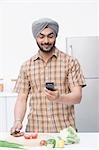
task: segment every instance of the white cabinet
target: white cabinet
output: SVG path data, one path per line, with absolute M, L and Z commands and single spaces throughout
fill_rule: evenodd
M 7 129 L 7 122 L 6 117 L 7 119 L 7 112 L 6 114 L 7 109 L 5 97 L 1 96 L 3 97 L 0 97 L 0 132 L 5 132 Z
M 78 130 L 78 131 L 83 132 L 99 132 L 99 125 L 98 127 L 99 123 L 99 104 L 98 100 L 99 102 L 98 96 L 99 98 L 98 88 L 97 88 L 99 84 L 99 80 L 96 79 L 90 80 L 87 79 L 86 84 L 87 82 L 87 86 L 83 89 L 83 93 L 82 100 L 80 104 L 76 105 L 75 109 L 76 113 L 76 123 Z
M 6 99 L 7 111 L 6 109 L 7 115 L 7 131 L 9 132 L 13 124 L 14 120 L 14 108 L 16 100 L 16 96 L 7 96 Z
M 87 37 L 87 36 L 85 37 L 74 37 L 66 38 L 66 49 L 67 53 L 73 56 L 78 59 L 82 67 L 85 77 L 90 78 L 88 77 L 92 78 L 95 77 L 99 77 L 99 69 L 98 71 L 99 66 L 98 59 L 99 43 L 99 37 L 95 36 L 91 36 Z
M 0 132 L 7 132 L 8 131 L 9 132 L 13 124 L 14 118 L 14 107 L 17 95 L 16 94 L 8 93 L 0 93 Z

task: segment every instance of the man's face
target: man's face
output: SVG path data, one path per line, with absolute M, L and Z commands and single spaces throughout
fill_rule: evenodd
M 50 28 L 46 28 L 37 36 L 36 40 L 37 44 L 41 51 L 45 52 L 49 52 L 50 51 L 55 47 L 56 37 L 52 29 Z

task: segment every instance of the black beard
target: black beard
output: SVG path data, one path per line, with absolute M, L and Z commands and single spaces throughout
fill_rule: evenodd
M 37 41 L 36 41 L 39 48 L 42 52 L 46 52 L 47 53 L 52 51 L 55 47 L 55 41 L 53 44 L 50 50 L 47 51 L 42 48 L 42 45 L 41 47 Z

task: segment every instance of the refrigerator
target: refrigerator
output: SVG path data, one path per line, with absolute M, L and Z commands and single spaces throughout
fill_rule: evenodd
M 67 37 L 66 40 L 66 53 L 73 56 L 75 58 L 77 58 L 81 66 L 83 73 L 84 74 L 87 86 L 82 89 L 82 99 L 80 104 L 76 104 L 75 106 L 75 110 L 76 124 L 78 131 L 83 132 L 99 132 L 99 59 L 98 61 L 99 53 L 99 37 L 97 36 L 88 36 L 84 37 Z

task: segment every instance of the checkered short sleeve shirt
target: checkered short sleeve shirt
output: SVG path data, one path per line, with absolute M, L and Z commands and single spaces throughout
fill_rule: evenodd
M 15 86 L 14 89 L 15 92 L 24 92 L 22 93 L 28 92 L 29 94 L 29 105 L 30 111 L 28 115 L 28 122 L 26 126 L 26 131 L 31 132 L 58 132 L 64 128 L 71 126 L 75 128 L 76 128 L 75 123 L 74 105 L 67 105 L 54 102 L 50 102 L 44 94 L 44 89 L 46 80 L 47 81 L 51 81 L 55 83 L 55 85 L 59 90 L 61 94 L 65 93 L 66 94 L 70 92 L 71 91 L 71 87 L 76 86 L 85 86 L 85 82 L 84 77 L 81 70 L 79 62 L 75 59 L 68 55 L 62 52 L 57 49 L 56 48 L 52 56 L 48 61 L 46 64 L 39 54 L 39 52 L 34 56 L 23 64 L 20 70 L 20 72 Z

